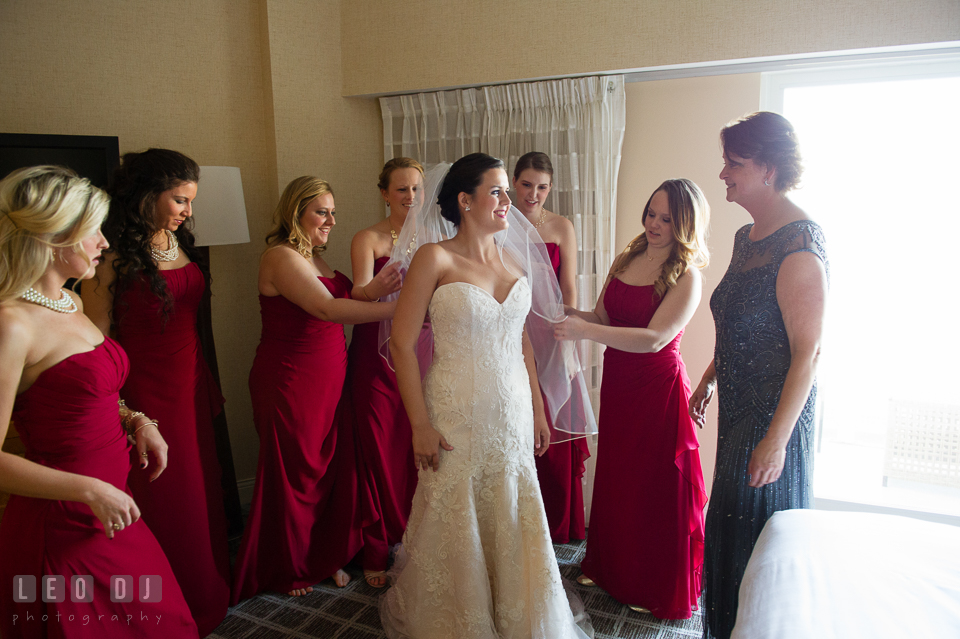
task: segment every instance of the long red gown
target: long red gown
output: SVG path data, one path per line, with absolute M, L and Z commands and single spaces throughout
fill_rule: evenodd
M 149 483 L 149 473 L 136 467 L 130 474 L 129 484 L 140 510 L 171 563 L 202 637 L 212 632 L 226 616 L 229 597 L 229 566 L 226 519 L 212 419 L 222 408 L 223 399 L 202 354 L 197 328 L 197 311 L 206 287 L 200 268 L 193 263 L 179 269 L 160 271 L 173 300 L 173 309 L 164 325 L 158 298 L 150 291 L 145 279 L 138 281 L 118 298 L 114 308 L 118 340 L 130 357 L 131 372 L 121 392 L 127 406 L 156 420 L 169 447 L 169 466 L 157 480 Z
M 353 398 L 353 408 L 359 457 L 363 459 L 367 488 L 371 493 L 374 512 L 364 514 L 363 547 L 363 565 L 366 570 L 386 570 L 390 546 L 400 542 L 406 528 L 418 475 L 414 464 L 411 426 L 399 393 L 395 374 L 379 351 L 379 321 L 355 326 L 349 351 L 349 384 Z M 375 261 L 374 274 L 378 273 L 390 258 L 382 257 Z
M 353 433 L 348 420 L 337 413 L 348 365 L 343 325 L 317 319 L 281 296 L 260 296 L 262 333 L 249 380 L 255 423 L 260 439 L 258 466 L 251 510 L 235 567 L 232 604 L 266 590 L 284 592 L 313 585 L 334 574 L 356 555 L 361 546 L 360 509 Z M 319 278 L 335 298 L 347 298 L 353 284 L 339 271 L 334 278 Z
M 87 505 L 77 502 L 31 498 L 12 495 L 0 525 L 0 634 L 8 639 L 54 637 L 80 639 L 110 637 L 197 637 L 197 629 L 166 557 L 147 525 L 141 519 L 107 539 L 100 522 Z M 131 466 L 130 447 L 119 420 L 118 392 L 128 371 L 128 360 L 118 343 L 108 338 L 93 350 L 69 357 L 43 372 L 32 386 L 15 399 L 13 418 L 31 461 L 59 470 L 94 477 L 125 491 Z M 129 574 L 133 579 L 131 603 L 111 603 L 110 577 Z M 71 576 L 93 576 L 93 602 L 71 602 Z M 42 575 L 62 575 L 64 602 L 42 602 Z M 21 588 L 13 586 L 16 574 L 35 577 L 34 603 L 16 603 Z M 161 602 L 141 602 L 139 584 L 141 575 L 154 575 L 153 588 L 160 587 Z
M 691 387 L 679 349 L 682 332 L 658 353 L 630 353 L 611 348 L 605 350 L 600 410 L 600 435 L 588 541 L 582 571 L 617 600 L 649 609 L 655 616 L 665 619 L 689 618 L 700 594 L 703 559 L 705 488 L 701 469 L 696 428 L 687 411 Z M 646 327 L 660 304 L 652 286 L 630 286 L 615 278 L 608 285 L 603 302 L 612 326 Z
M 585 519 L 582 480 L 585 470 L 585 461 L 590 455 L 585 437 L 551 445 L 543 456 L 536 457 L 536 464 L 540 487 L 553 542 L 560 544 L 568 543 L 572 539 L 581 540 L 585 538 Z M 559 246 L 554 243 L 545 243 L 553 268 L 559 278 L 561 260 Z M 552 439 L 557 439 L 558 435 L 548 414 L 547 417 Z

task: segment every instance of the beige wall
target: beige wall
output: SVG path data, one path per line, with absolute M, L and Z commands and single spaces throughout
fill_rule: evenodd
M 681 350 L 694 388 L 713 355 L 714 327 L 709 307 L 709 297 L 723 275 L 730 260 L 735 231 L 751 220 L 742 207 L 725 202 L 725 190 L 718 176 L 722 164 L 718 138 L 721 127 L 732 119 L 759 109 L 760 74 L 744 74 L 660 81 L 628 83 L 626 87 L 626 127 L 618 186 L 616 248 L 621 251 L 631 239 L 643 231 L 640 219 L 644 205 L 655 188 L 666 179 L 681 177 L 690 178 L 701 187 L 711 206 L 711 224 L 708 242 L 712 261 L 704 271 L 705 282 L 701 304 L 687 328 L 681 343 Z M 715 401 L 710 409 L 706 426 L 700 434 L 702 463 L 708 491 L 712 481 L 717 437 L 716 406 Z
M 807 0 L 795 3 L 776 0 L 487 0 L 478 3 L 447 0 L 352 0 L 344 3 L 342 22 L 344 71 L 343 94 L 348 95 L 414 91 L 454 86 L 504 82 L 568 74 L 582 74 L 656 66 L 788 54 L 960 40 L 960 4 L 955 0 Z

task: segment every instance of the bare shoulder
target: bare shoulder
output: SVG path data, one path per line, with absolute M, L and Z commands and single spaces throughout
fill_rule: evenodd
M 445 263 L 449 263 L 453 254 L 446 245 L 447 241 L 442 242 L 425 244 L 418 249 L 411 262 L 411 269 L 414 264 L 419 264 L 437 266 Z
M 693 285 L 697 285 L 702 284 L 703 276 L 699 268 L 693 267 L 688 267 L 684 273 L 678 278 L 678 283 L 682 282 L 686 282 Z
M 548 223 L 552 226 L 559 232 L 566 233 L 568 232 L 572 234 L 574 232 L 574 228 L 573 224 L 570 220 L 563 216 L 554 212 L 550 212 L 548 219 Z
M 23 304 L 14 300 L 0 304 L 0 359 L 4 368 L 14 363 L 7 361 L 9 357 L 19 354 L 24 360 L 33 342 L 35 322 Z
M 279 244 L 267 248 L 263 253 L 260 261 L 261 267 L 274 268 L 278 266 L 292 265 L 301 262 L 306 263 L 301 254 L 291 246 L 286 244 Z
M 381 228 L 382 222 L 378 223 L 370 227 L 361 230 L 356 233 L 353 238 L 351 244 L 352 249 L 371 247 L 388 234 Z

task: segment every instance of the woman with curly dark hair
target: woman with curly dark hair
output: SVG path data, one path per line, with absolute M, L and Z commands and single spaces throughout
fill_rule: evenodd
M 103 231 L 111 245 L 92 280 L 82 285 L 86 313 L 104 334 L 115 337 L 130 356 L 131 370 L 120 396 L 158 421 L 170 448 L 170 462 L 164 475 L 152 483 L 143 472 L 133 471 L 128 482 L 144 517 L 163 548 L 178 579 L 202 637 L 211 632 L 225 616 L 229 597 L 229 564 L 227 550 L 227 527 L 212 422 L 224 401 L 202 354 L 197 327 L 197 311 L 210 280 L 188 225 L 199 179 L 199 166 L 191 158 L 172 150 L 150 149 L 144 152 L 125 154 L 108 190 L 112 200 Z

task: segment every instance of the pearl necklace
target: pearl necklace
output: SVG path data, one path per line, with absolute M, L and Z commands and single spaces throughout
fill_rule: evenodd
M 150 249 L 151 255 L 156 262 L 173 262 L 180 256 L 179 248 L 179 244 L 176 237 L 171 231 L 164 229 L 166 235 L 168 240 L 168 248 L 165 250 L 158 249 L 151 243 Z
M 75 313 L 78 309 L 75 300 L 61 288 L 61 297 L 56 300 L 49 298 L 35 290 L 33 287 L 30 287 L 21 294 L 21 298 L 28 302 L 36 304 L 57 312 L 64 313 Z

